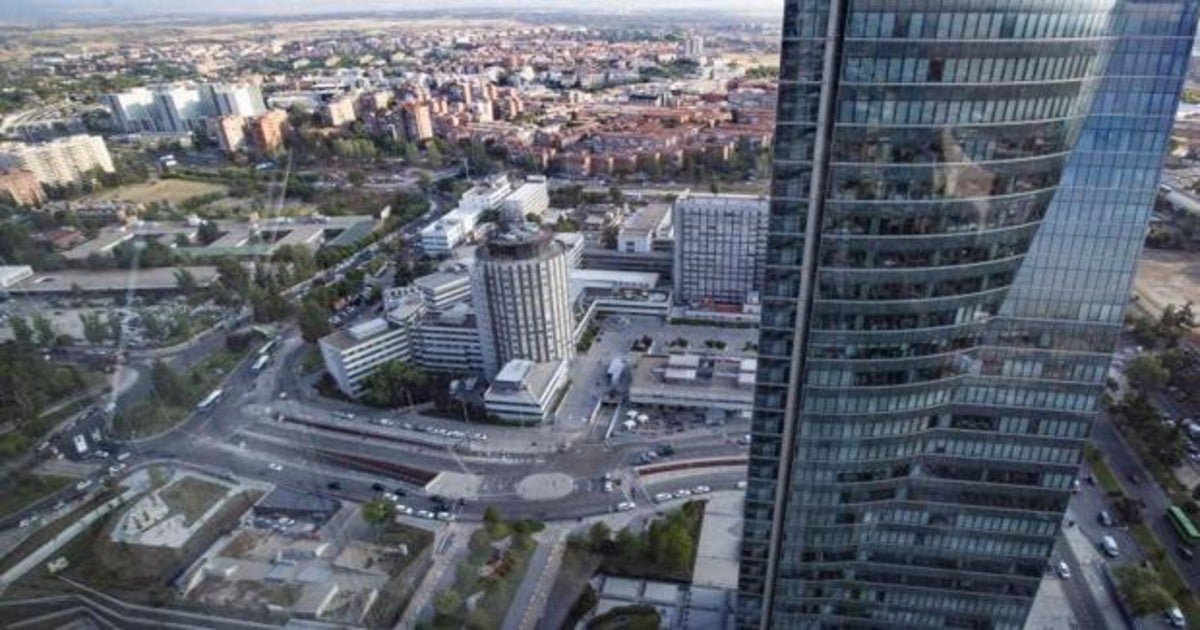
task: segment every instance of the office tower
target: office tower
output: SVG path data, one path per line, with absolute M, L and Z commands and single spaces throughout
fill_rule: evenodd
M 690 59 L 696 60 L 705 56 L 705 44 L 703 36 L 693 34 L 686 37 L 684 48 L 684 57 Z
M 155 114 L 156 109 L 154 95 L 152 91 L 146 88 L 137 88 L 124 92 L 104 95 L 103 100 L 105 105 L 112 115 L 118 128 L 122 131 L 128 133 L 148 132 L 157 130 L 157 124 Z
M 326 367 L 341 391 L 352 398 L 363 395 L 365 381 L 384 364 L 394 361 L 411 363 L 417 355 L 417 332 L 426 310 L 422 297 L 415 291 L 410 291 L 403 295 L 397 296 L 386 316 L 373 319 L 330 334 L 320 339 L 318 344 Z
M 687 193 L 675 200 L 672 211 L 675 227 L 674 262 L 674 293 L 677 302 L 694 308 L 715 309 L 727 306 L 740 306 L 754 300 L 761 284 L 765 254 L 768 202 L 765 198 L 746 195 L 702 195 Z
M 737 617 L 739 628 L 1021 627 L 1046 566 L 1094 415 L 1122 318 L 1194 32 L 1198 2 L 999 0 L 888 5 L 870 0 L 787 0 L 785 15 L 780 96 Z
M 429 103 L 424 101 L 414 102 L 404 102 L 402 109 L 402 118 L 406 139 L 411 142 L 423 142 L 433 137 L 433 129 Z
M 37 144 L 8 143 L 0 146 L 0 168 L 16 168 L 32 172 L 37 181 L 44 185 L 60 186 L 81 182 L 95 171 L 114 172 L 114 166 L 103 138 L 91 135 L 75 135 Z
M 238 84 L 212 84 L 207 87 L 211 92 L 217 115 L 224 116 L 232 116 L 251 117 L 261 115 L 267 111 L 260 87 L 254 85 Z
M 476 252 L 477 262 L 472 272 L 473 300 L 479 323 L 486 378 L 493 378 L 511 359 L 526 359 L 540 363 L 568 359 L 574 355 L 573 327 L 574 321 L 569 301 L 568 261 L 563 245 L 554 239 L 552 230 L 538 228 L 517 218 L 505 217 L 503 226 L 494 231 Z

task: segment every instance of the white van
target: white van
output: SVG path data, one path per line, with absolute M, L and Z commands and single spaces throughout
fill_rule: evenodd
M 1111 536 L 1106 535 L 1102 538 L 1101 547 L 1105 554 L 1114 558 L 1119 555 L 1119 549 L 1115 539 Z

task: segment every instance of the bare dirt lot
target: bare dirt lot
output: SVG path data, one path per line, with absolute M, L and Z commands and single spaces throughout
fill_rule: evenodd
M 1200 305 L 1200 253 L 1146 249 L 1138 263 L 1134 286 L 1134 290 L 1139 296 L 1140 305 L 1155 316 L 1168 304 L 1180 304 L 1189 301 Z

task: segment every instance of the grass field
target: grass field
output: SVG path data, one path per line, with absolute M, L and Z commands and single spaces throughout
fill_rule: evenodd
M 6 515 L 17 511 L 61 489 L 71 482 L 69 478 L 53 476 L 39 476 L 28 474 L 19 474 L 14 476 L 13 483 L 0 489 L 0 515 Z
M 129 185 L 103 191 L 91 196 L 95 200 L 121 200 L 139 203 L 145 203 L 167 201 L 178 204 L 195 197 L 210 194 L 227 192 L 227 187 L 217 184 L 177 179 L 166 179 L 139 184 Z
M 172 515 L 180 513 L 184 515 L 185 526 L 189 526 L 206 513 L 213 505 L 227 494 L 228 487 L 193 477 L 187 476 L 160 491 L 159 496 L 168 507 Z

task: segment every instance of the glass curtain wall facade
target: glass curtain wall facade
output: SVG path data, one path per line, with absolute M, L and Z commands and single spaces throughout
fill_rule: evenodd
M 786 2 L 774 170 L 738 610 L 741 628 L 1021 628 L 1060 527 L 1119 330 L 1195 29 L 1197 1 L 1037 0 L 790 0 Z

